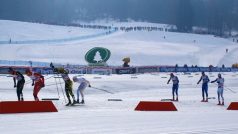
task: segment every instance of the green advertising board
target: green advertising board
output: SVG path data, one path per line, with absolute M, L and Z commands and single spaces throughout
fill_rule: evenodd
M 88 62 L 89 66 L 107 66 L 106 62 L 110 57 L 111 53 L 108 49 L 101 47 L 97 47 L 90 49 L 85 55 L 85 60 Z

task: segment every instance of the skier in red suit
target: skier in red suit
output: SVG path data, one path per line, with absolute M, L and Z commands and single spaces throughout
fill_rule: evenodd
M 30 77 L 32 80 L 32 86 L 34 86 L 33 94 L 35 101 L 39 101 L 39 100 L 38 96 L 37 96 L 41 88 L 45 86 L 44 83 L 44 76 L 41 75 L 41 74 L 33 72 L 29 69 L 26 70 L 26 75 Z

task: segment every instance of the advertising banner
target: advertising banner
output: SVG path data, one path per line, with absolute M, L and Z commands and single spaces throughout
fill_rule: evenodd
M 117 68 L 116 70 L 116 74 L 135 74 L 136 72 L 136 68 Z
M 155 72 L 159 72 L 159 69 L 158 68 L 160 67 L 156 66 L 147 66 L 143 67 L 139 67 L 137 68 L 138 72 L 136 73 L 146 73 Z

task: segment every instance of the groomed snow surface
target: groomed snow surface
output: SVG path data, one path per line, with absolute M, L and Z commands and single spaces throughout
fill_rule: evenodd
M 230 91 L 230 89 L 237 92 L 238 85 L 237 83 L 238 73 L 223 73 L 222 75 L 225 79 L 225 88 L 224 92 L 225 102 L 225 106 L 218 106 L 216 92 L 217 88 L 216 84 L 209 84 L 209 97 L 216 97 L 216 99 L 211 99 L 208 103 L 200 102 L 202 98 L 201 93 L 201 85 L 196 84 L 200 77 L 200 73 L 185 74 L 181 73 L 175 74 L 180 78 L 179 98 L 179 102 L 174 102 L 175 106 L 177 107 L 178 111 L 169 112 L 165 111 L 133 111 L 140 101 L 159 101 L 163 99 L 171 98 L 171 84 L 166 84 L 170 73 L 151 73 L 153 74 L 130 75 L 86 75 L 82 76 L 90 81 L 92 86 L 113 92 L 115 94 L 111 94 L 92 88 L 85 89 L 85 105 L 66 107 L 61 87 L 58 84 L 59 92 L 58 96 L 56 85 L 50 85 L 55 83 L 55 79 L 50 76 L 45 76 L 46 80 L 46 87 L 41 90 L 39 94 L 39 98 L 56 98 L 60 97 L 60 101 L 53 101 L 58 110 L 58 113 L 32 113 L 10 114 L 4 114 L 0 115 L 1 124 L 0 129 L 1 133 L 8 134 L 28 134 L 32 133 L 37 134 L 89 134 L 146 134 L 150 133 L 156 134 L 160 133 L 179 134 L 202 134 L 206 133 L 221 134 L 238 134 L 238 129 L 237 121 L 238 121 L 237 111 L 231 111 L 225 110 L 231 102 L 238 101 L 237 94 Z M 12 77 L 0 76 L 1 86 L 1 92 L 0 97 L 1 101 L 13 100 L 17 99 L 12 79 Z M 29 79 L 26 75 L 26 84 L 23 91 L 25 100 L 33 100 L 32 91 L 33 87 L 29 83 Z M 211 73 L 207 75 L 213 80 L 217 77 L 217 73 Z M 75 96 L 78 85 L 74 83 L 74 90 Z M 122 101 L 108 101 L 108 99 L 122 99 Z M 58 79 L 57 82 L 64 82 Z

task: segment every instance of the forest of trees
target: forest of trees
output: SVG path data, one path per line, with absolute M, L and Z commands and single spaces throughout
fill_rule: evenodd
M 74 21 L 91 21 L 110 18 L 122 21 L 126 21 L 130 19 L 137 21 L 143 21 L 176 25 L 179 32 L 191 32 L 193 26 L 205 28 L 211 33 L 222 37 L 226 33 L 231 34 L 231 31 L 238 31 L 238 0 L 0 0 L 0 19 L 15 20 L 23 21 L 38 22 L 60 24 L 68 24 Z

